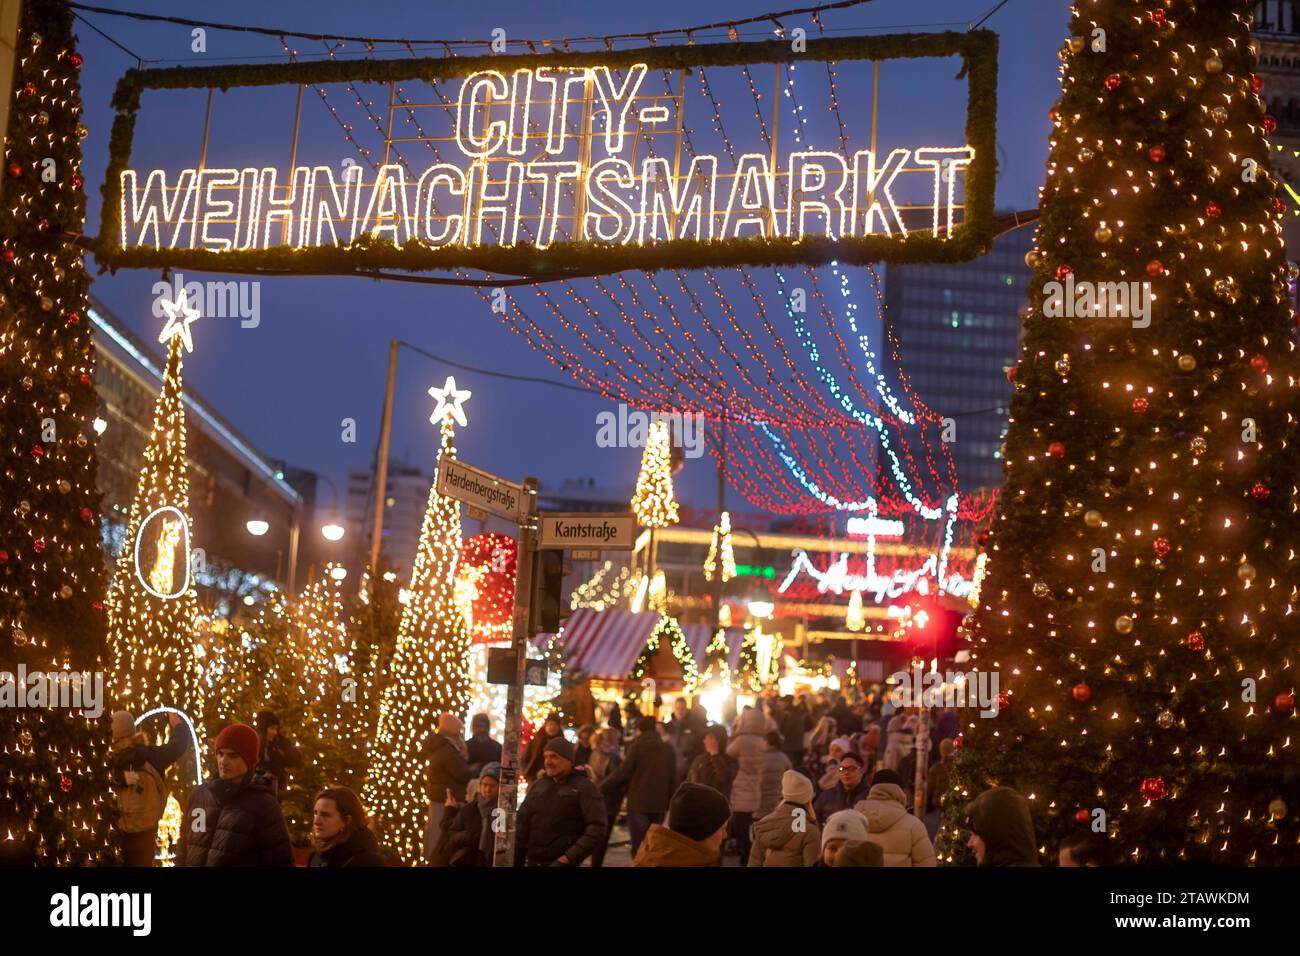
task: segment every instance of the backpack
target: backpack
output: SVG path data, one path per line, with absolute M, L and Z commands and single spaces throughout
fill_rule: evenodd
M 126 833 L 137 833 L 156 829 L 162 817 L 168 797 L 167 785 L 155 767 L 146 760 L 136 774 L 135 784 L 128 783 L 116 793 L 121 814 L 119 828 Z

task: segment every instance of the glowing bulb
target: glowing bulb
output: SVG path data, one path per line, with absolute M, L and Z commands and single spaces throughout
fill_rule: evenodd
M 260 537 L 266 534 L 269 529 L 269 523 L 261 519 L 249 519 L 246 523 L 246 528 L 250 534 Z

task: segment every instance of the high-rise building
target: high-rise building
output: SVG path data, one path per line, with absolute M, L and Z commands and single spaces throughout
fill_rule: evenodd
M 885 283 L 886 322 L 900 343 L 903 368 L 923 403 L 956 426 L 951 447 L 960 489 L 965 492 L 1001 485 L 1003 476 L 1000 448 L 1006 427 L 1011 388 L 1005 373 L 1016 362 L 1021 325 L 1020 312 L 1025 307 L 1031 274 L 1024 257 L 1033 246 L 1034 228 L 1026 225 L 998 238 L 989 254 L 971 262 L 940 265 L 892 265 L 887 268 Z
M 433 476 L 412 465 L 390 460 L 387 474 L 383 526 L 380 549 L 388 564 L 396 567 L 403 574 L 409 574 L 416 554 Z M 350 550 L 357 554 L 367 554 L 370 546 L 374 514 L 374 469 L 349 472 L 346 495 L 346 539 L 350 541 Z
M 1264 84 L 1261 95 L 1268 113 L 1279 124 L 1269 140 L 1273 150 L 1271 157 L 1273 169 L 1284 184 L 1282 192 L 1290 207 L 1284 221 L 1284 234 L 1289 256 L 1293 261 L 1300 258 L 1300 202 L 1286 190 L 1288 184 L 1295 193 L 1300 195 L 1300 3 L 1295 0 L 1258 0 L 1254 8 L 1253 32 L 1260 49 L 1256 70 Z

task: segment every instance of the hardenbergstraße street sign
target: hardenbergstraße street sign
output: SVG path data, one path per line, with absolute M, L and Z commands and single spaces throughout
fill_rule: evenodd
M 523 487 L 453 459 L 444 458 L 438 463 L 437 486 L 439 494 L 452 498 L 518 524 L 526 523 L 529 506 Z
M 636 517 L 630 513 L 568 513 L 542 512 L 538 514 L 539 526 L 539 548 L 544 549 L 558 549 L 631 550 L 635 541 L 637 530 Z

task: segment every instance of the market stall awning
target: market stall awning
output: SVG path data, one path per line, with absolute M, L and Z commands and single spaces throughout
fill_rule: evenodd
M 712 627 L 706 624 L 694 624 L 692 625 L 683 625 L 682 629 L 688 645 L 699 669 L 703 671 L 706 666 L 706 651 L 712 636 Z M 734 670 L 738 667 L 741 646 L 744 635 L 743 628 L 728 628 L 725 632 L 728 649 L 728 666 Z
M 580 671 L 590 677 L 613 680 L 625 680 L 661 618 L 657 612 L 634 613 L 629 611 L 579 609 L 568 618 L 559 633 L 559 641 L 568 654 L 566 666 L 571 671 Z

